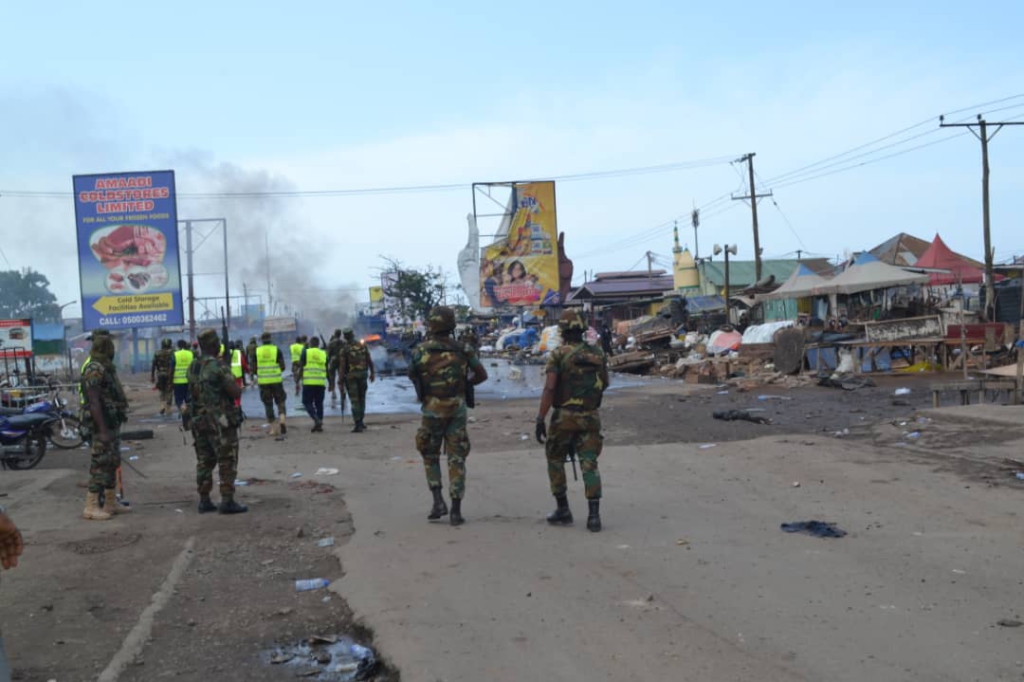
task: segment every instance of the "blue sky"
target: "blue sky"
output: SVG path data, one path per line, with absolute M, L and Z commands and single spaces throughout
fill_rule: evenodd
M 1019 35 L 1024 9 L 1018 2 L 991 2 L 982 13 L 953 2 L 776 3 L 590 2 L 530 3 L 326 3 L 209 2 L 104 7 L 68 2 L 45 8 L 22 2 L 6 7 L 0 45 L 0 190 L 69 190 L 71 174 L 174 166 L 181 191 L 201 192 L 245 188 L 324 189 L 540 177 L 756 153 L 759 177 L 769 179 L 950 110 L 1024 93 Z M 762 242 L 769 257 L 803 251 L 831 255 L 867 248 L 902 230 L 929 239 L 937 230 L 955 248 L 981 258 L 979 144 L 967 135 L 869 166 L 777 189 L 775 206 L 762 203 Z M 235 281 L 251 280 L 253 237 L 266 228 L 284 274 L 291 270 L 311 288 L 364 288 L 373 282 L 379 254 L 392 255 L 411 265 L 438 264 L 454 270 L 472 200 L 465 191 L 257 202 L 181 200 L 180 214 L 230 216 Z M 671 229 L 651 229 L 740 186 L 734 167 L 725 165 L 559 185 L 559 224 L 576 259 L 577 272 L 628 268 L 648 250 L 668 254 Z M 9 264 L 35 267 L 51 277 L 62 301 L 78 298 L 71 200 L 0 197 L 0 220 L 6 236 L 27 231 L 47 239 L 3 240 Z M 1023 127 L 1002 131 L 992 144 L 993 235 L 998 259 L 1024 252 L 1020 187 Z M 722 203 L 707 209 L 700 243 L 737 242 L 741 258 L 752 253 L 748 210 Z M 1024 116 L 1024 98 L 987 108 L 1018 107 L 989 114 L 989 118 Z M 939 131 L 891 151 L 947 136 Z

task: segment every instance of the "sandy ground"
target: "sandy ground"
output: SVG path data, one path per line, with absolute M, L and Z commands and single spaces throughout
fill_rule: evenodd
M 578 520 L 573 528 L 550 528 L 541 520 L 551 506 L 541 447 L 531 439 L 536 402 L 490 394 L 473 414 L 465 527 L 426 522 L 429 497 L 413 439 L 418 419 L 410 413 L 370 415 L 368 433 L 357 435 L 333 417 L 322 435 L 308 433 L 309 418 L 295 416 L 286 441 L 268 439 L 257 418 L 244 425 L 240 477 L 253 483 L 238 490 L 252 512 L 235 518 L 195 514 L 194 458 L 173 421 L 153 421 L 153 393 L 132 391 L 134 427 L 154 428 L 154 440 L 126 444 L 137 472 L 125 468 L 126 485 L 136 513 L 103 524 L 79 520 L 87 462 L 86 451 L 52 452 L 34 472 L 0 472 L 0 499 L 25 532 L 28 547 L 21 567 L 5 574 L 0 590 L 0 619 L 17 680 L 285 680 L 318 668 L 310 662 L 269 663 L 274 651 L 314 635 L 347 635 L 375 649 L 387 664 L 366 679 L 441 680 L 1024 680 L 1024 628 L 1000 626 L 999 620 L 1023 620 L 1021 507 L 1024 429 L 1021 409 L 988 405 L 930 411 L 925 378 L 885 378 L 877 388 L 848 392 L 817 387 L 744 393 L 658 380 L 608 394 L 604 411 L 606 431 L 604 533 L 586 533 L 580 482 L 570 498 Z M 839 540 L 781 533 L 782 522 L 811 519 L 836 522 L 850 534 Z M 764 409 L 772 425 L 714 421 L 712 410 Z M 296 594 L 294 579 L 330 578 L 331 589 Z M 910 398 L 893 397 L 899 386 L 912 386 Z M 338 468 L 338 474 L 315 475 L 320 467 Z

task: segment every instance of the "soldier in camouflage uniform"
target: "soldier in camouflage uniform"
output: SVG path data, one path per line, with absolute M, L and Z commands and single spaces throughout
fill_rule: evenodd
M 159 414 L 164 415 L 170 410 L 173 397 L 173 387 L 170 374 L 173 357 L 171 339 L 163 339 L 160 349 L 154 355 L 151 370 L 151 380 L 160 392 L 162 408 Z
M 241 395 L 241 390 L 231 373 L 218 359 L 219 341 L 216 330 L 206 329 L 199 334 L 198 339 L 203 355 L 189 367 L 190 401 L 188 419 L 194 439 L 197 462 L 196 470 L 198 491 L 200 499 L 198 510 L 200 514 L 215 511 L 225 514 L 245 513 L 248 509 L 234 500 L 239 447 L 238 428 L 242 422 L 241 410 L 234 403 Z M 210 495 L 212 489 L 214 468 L 219 468 L 221 504 L 219 508 L 212 503 Z
M 551 492 L 556 497 L 557 509 L 546 518 L 550 524 L 570 525 L 573 519 L 567 500 L 567 485 L 565 473 L 565 459 L 573 453 L 577 456 L 582 472 L 589 509 L 587 528 L 594 533 L 602 529 L 599 511 L 602 490 L 598 464 L 603 442 L 599 413 L 603 393 L 608 385 L 607 359 L 603 351 L 584 342 L 583 335 L 587 326 L 578 312 L 566 310 L 562 315 L 559 324 L 564 344 L 552 352 L 546 368 L 546 380 L 536 424 L 537 442 L 545 443 Z M 545 422 L 546 414 L 554 406 L 549 438 Z
M 326 350 L 328 358 L 328 389 L 331 395 L 331 400 L 332 404 L 337 401 L 336 386 L 339 358 L 339 354 L 343 344 L 342 339 L 342 329 L 336 329 L 327 345 Z
M 462 524 L 461 503 L 465 488 L 465 462 L 471 448 L 466 428 L 467 420 L 466 389 L 467 383 L 475 386 L 487 380 L 487 374 L 474 349 L 451 338 L 455 325 L 454 311 L 447 307 L 434 307 L 428 318 L 429 339 L 417 346 L 413 352 L 409 373 L 421 405 L 422 421 L 416 437 L 416 447 L 423 457 L 427 481 L 434 499 L 428 519 L 438 519 L 449 513 L 442 492 L 443 484 L 440 463 L 441 448 L 444 443 L 448 461 L 451 502 L 450 523 L 455 526 Z
M 354 424 L 353 432 L 363 432 L 366 428 L 363 422 L 365 411 L 365 401 L 367 389 L 367 375 L 370 383 L 375 381 L 375 368 L 368 348 L 356 340 L 352 328 L 348 328 L 343 331 L 345 340 L 338 355 L 338 375 L 340 388 L 348 393 Z
M 84 400 L 81 420 L 83 436 L 91 440 L 90 473 L 86 504 L 82 517 L 91 520 L 109 520 L 113 514 L 129 513 L 131 509 L 118 503 L 115 494 L 117 471 L 121 464 L 119 436 L 120 428 L 127 420 L 127 401 L 113 363 L 115 349 L 113 340 L 106 331 L 94 332 L 90 355 L 82 370 L 81 391 Z M 103 508 L 99 505 L 103 495 Z
M 256 385 L 256 355 L 257 341 L 254 335 L 250 340 L 245 349 L 246 359 L 249 370 L 250 385 Z

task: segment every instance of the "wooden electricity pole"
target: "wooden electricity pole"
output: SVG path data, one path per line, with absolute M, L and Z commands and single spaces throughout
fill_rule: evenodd
M 994 256 L 991 244 L 990 223 L 989 177 L 990 171 L 988 156 L 988 143 L 1005 125 L 1024 125 L 1024 121 L 1018 122 L 999 122 L 989 123 L 979 114 L 975 123 L 944 123 L 944 117 L 940 116 L 940 127 L 966 127 L 980 140 L 982 152 L 982 176 L 983 230 L 985 257 L 986 300 L 985 305 L 986 320 L 992 321 L 995 317 L 994 273 L 993 264 Z M 988 126 L 996 126 L 990 135 Z
M 752 215 L 753 236 L 755 263 L 755 280 L 760 281 L 762 277 L 762 265 L 757 212 L 757 200 L 760 198 L 773 196 L 771 191 L 764 194 L 757 194 L 755 187 L 755 177 L 753 163 L 753 158 L 756 153 L 748 153 L 736 161 L 739 163 L 744 162 L 748 164 L 749 186 L 749 194 L 744 196 L 733 196 L 732 200 L 750 200 Z

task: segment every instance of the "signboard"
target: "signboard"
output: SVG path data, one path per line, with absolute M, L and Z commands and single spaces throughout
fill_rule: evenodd
M 482 249 L 480 265 L 481 308 L 502 308 L 560 304 L 557 229 L 554 181 L 514 183 L 511 206 L 514 210 L 507 234 L 501 239 Z
M 184 321 L 182 302 L 174 171 L 152 171 L 73 176 L 73 182 L 84 329 L 125 329 L 143 327 L 183 325 Z
M 297 323 L 295 317 L 266 317 L 263 321 L 263 331 L 267 333 L 274 333 L 297 332 Z
M 369 287 L 369 302 L 374 305 L 383 303 L 384 299 L 384 290 L 382 286 Z
M 0 323 L 0 352 L 6 357 L 11 358 L 13 350 L 13 357 L 28 357 L 32 355 L 32 332 L 31 319 L 2 319 Z

